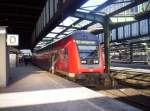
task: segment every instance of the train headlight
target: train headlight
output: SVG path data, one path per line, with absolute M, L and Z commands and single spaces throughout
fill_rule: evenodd
M 86 64 L 88 62 L 85 60 L 81 60 L 82 65 L 83 64 Z
M 92 61 L 95 63 L 93 64 L 98 64 L 100 62 L 97 60 Z

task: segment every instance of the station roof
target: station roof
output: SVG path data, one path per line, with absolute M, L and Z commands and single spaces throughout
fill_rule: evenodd
M 34 27 L 40 15 L 46 1 L 47 0 L 0 0 L 0 26 L 8 26 L 8 33 L 15 34 L 19 34 L 20 38 L 20 46 L 23 47 L 28 47 L 30 45 L 29 43 L 32 33 Z
M 87 0 L 87 2 L 86 2 L 75 11 L 78 12 L 82 12 L 90 14 L 94 13 L 94 14 L 106 16 L 110 17 L 110 18 L 112 22 L 112 26 L 115 25 L 119 25 L 124 23 L 129 22 L 135 21 L 136 17 L 142 13 L 143 17 L 144 15 L 146 13 L 150 11 L 147 11 L 150 7 L 148 0 L 141 0 L 143 1 L 137 0 Z M 56 27 L 47 34 L 35 47 L 35 49 L 40 49 L 48 45 L 65 37 L 66 37 L 66 35 L 70 34 L 75 31 L 78 30 L 87 30 L 96 34 L 98 29 L 98 33 L 103 32 L 103 26 L 99 23 L 95 21 L 86 20 L 75 16 L 73 14 L 69 16 Z M 143 3 L 146 3 L 146 7 L 142 8 L 144 9 L 139 9 L 140 5 L 143 5 Z M 144 14 L 143 13 L 144 11 Z
M 32 33 L 37 21 L 40 16 L 44 6 L 47 0 L 1 0 L 0 7 L 0 25 L 3 26 L 8 26 L 8 33 L 19 34 L 20 38 L 20 44 L 19 48 L 31 48 L 31 44 L 29 44 L 29 41 L 31 41 Z M 84 2 L 83 3 L 85 4 L 79 3 L 78 2 L 79 6 L 77 10 L 76 8 L 76 12 L 82 12 L 90 14 L 94 13 L 95 14 L 100 15 L 109 16 L 112 21 L 113 25 L 118 25 L 127 22 L 134 21 L 136 17 L 137 18 L 146 16 L 148 14 L 150 15 L 149 11 L 146 10 L 149 9 L 150 5 L 149 0 L 83 0 Z M 95 21 L 86 20 L 81 18 L 75 17 L 74 14 L 70 14 L 67 18 L 62 21 L 61 21 L 59 25 L 53 29 L 48 32 L 46 36 L 42 37 L 42 40 L 36 44 L 35 49 L 41 48 L 58 40 L 61 39 L 67 35 L 72 33 L 73 31 L 80 30 L 85 30 L 94 31 L 94 34 L 98 29 L 98 32 L 103 32 L 103 26 L 99 23 Z M 140 5 L 146 2 L 146 7 L 142 8 L 141 11 L 136 11 L 136 10 L 139 6 Z M 128 11 L 130 10 L 135 10 L 133 11 Z M 82 1 L 77 1 L 79 2 L 83 1 L 81 0 Z

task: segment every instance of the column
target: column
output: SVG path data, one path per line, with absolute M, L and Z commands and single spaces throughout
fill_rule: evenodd
M 8 56 L 6 42 L 6 27 L 0 27 L 0 87 L 6 87 L 7 86 L 8 76 L 8 68 L 9 64 L 8 60 Z
M 105 22 L 103 26 L 104 26 L 104 46 L 105 60 L 105 72 L 108 73 L 110 72 L 110 24 L 109 26 L 110 22 L 110 19 L 107 17 L 106 16 Z

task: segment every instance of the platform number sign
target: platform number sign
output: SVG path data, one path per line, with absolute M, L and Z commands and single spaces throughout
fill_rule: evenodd
M 8 34 L 7 37 L 7 45 L 10 46 L 18 46 L 19 44 L 19 35 L 15 34 Z

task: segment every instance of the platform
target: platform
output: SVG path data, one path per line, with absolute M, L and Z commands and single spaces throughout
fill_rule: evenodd
M 10 85 L 6 88 L 1 88 L 0 91 L 0 111 L 141 111 L 138 109 L 123 103 L 119 102 L 94 91 L 67 80 L 63 78 L 49 73 L 33 66 L 21 66 L 14 69 L 11 72 L 11 81 Z
M 140 88 L 147 89 L 148 91 L 146 91 L 146 93 L 148 92 L 149 95 L 150 93 L 150 89 L 149 91 L 150 86 L 150 65 L 138 64 L 124 64 L 116 63 L 112 63 L 111 66 L 111 71 L 113 78 L 120 82 L 130 85 Z
M 150 74 L 150 65 L 145 65 L 147 64 L 143 65 L 145 64 L 132 64 L 118 63 L 112 63 L 111 66 L 111 70 L 118 70 L 122 71 L 120 70 L 129 71 L 143 73 L 145 73 Z

